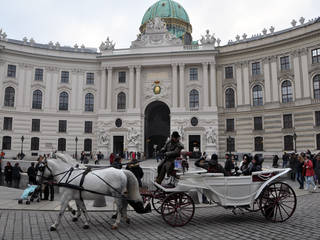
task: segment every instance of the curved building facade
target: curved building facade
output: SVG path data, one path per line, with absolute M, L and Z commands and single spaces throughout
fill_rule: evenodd
M 320 150 L 320 18 L 277 32 L 271 29 L 258 36 L 240 38 L 223 46 L 208 32 L 197 44 L 187 45 L 169 26 L 174 19 L 176 24 L 185 24 L 185 33 L 192 31 L 187 13 L 177 13 L 175 8 L 183 8 L 177 2 L 160 0 L 147 11 L 140 28 L 141 33 L 129 49 L 116 49 L 109 39 L 101 44 L 100 51 L 76 46 L 72 48 L 62 46 L 58 43 L 41 44 L 25 39 L 21 41 L 7 38 L 6 34 L 0 33 L 0 142 L 7 157 L 13 157 L 22 151 L 28 158 L 57 150 L 79 155 L 80 151 L 101 151 L 106 155 L 128 151 L 144 152 L 150 158 L 155 150 L 162 145 L 172 131 L 179 131 L 186 150 L 195 151 L 217 152 L 221 155 L 226 152 L 241 153 L 260 153 L 266 156 L 287 151 Z

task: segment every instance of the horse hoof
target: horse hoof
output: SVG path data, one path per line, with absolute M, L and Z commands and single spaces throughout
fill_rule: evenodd
M 83 229 L 89 229 L 89 225 L 85 225 L 84 224 Z
M 129 224 L 130 224 L 130 219 L 126 219 L 126 223 Z
M 112 225 L 111 229 L 113 230 L 117 230 L 118 227 L 114 225 Z
M 71 211 L 72 215 L 76 215 L 76 210 L 73 210 Z
M 72 219 L 73 222 L 77 222 L 78 220 L 79 219 L 75 217 L 73 218 Z
M 50 231 L 56 231 L 56 227 L 52 226 L 50 227 Z

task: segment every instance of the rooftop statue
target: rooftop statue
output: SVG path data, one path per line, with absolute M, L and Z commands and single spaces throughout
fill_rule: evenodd
M 210 30 L 206 30 L 206 35 L 201 37 L 200 41 L 202 45 L 209 45 L 209 44 L 214 46 L 216 42 L 216 37 L 215 39 L 214 34 L 211 35 L 209 31 Z
M 101 43 L 100 48 L 99 46 L 100 51 L 109 50 L 114 50 L 115 46 L 115 42 L 114 44 L 112 40 L 111 42 L 108 36 L 106 41 Z

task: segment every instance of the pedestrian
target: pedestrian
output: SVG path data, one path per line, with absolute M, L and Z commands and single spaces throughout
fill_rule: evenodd
M 313 186 L 313 191 L 317 190 L 316 189 L 316 186 L 314 182 L 314 170 L 312 161 L 310 160 L 310 156 L 308 155 L 307 154 L 304 163 L 304 168 L 306 179 L 306 189 L 304 190 L 309 190 L 310 184 Z
M 229 154 L 225 154 L 225 160 L 226 158 L 225 164 L 225 168 L 224 166 L 226 176 L 231 176 L 232 174 L 232 172 L 235 168 L 234 163 L 231 156 Z
M 278 155 L 274 155 L 273 160 L 273 165 L 271 165 L 275 168 L 278 168 L 278 163 L 279 159 Z
M 110 164 L 111 166 L 113 164 L 115 157 L 114 153 L 111 153 L 109 158 Z
M 12 173 L 13 187 L 15 188 L 19 188 L 20 184 L 21 174 L 23 172 L 20 167 L 19 164 L 20 163 L 15 163 L 14 167 L 12 169 Z
M 138 181 L 139 185 L 139 187 L 142 187 L 142 183 L 141 179 L 143 178 L 144 173 L 142 169 L 139 165 L 138 161 L 136 159 L 132 159 L 127 165 L 126 169 L 130 171 L 134 174 Z
M 7 164 L 4 170 L 5 181 L 8 187 L 11 187 L 12 185 L 12 166 L 10 162 L 7 162 Z
M 287 153 L 285 151 L 282 157 L 283 162 L 282 167 L 282 168 L 286 168 L 287 166 L 287 165 L 289 158 Z
M 304 189 L 304 177 L 303 173 L 304 159 L 302 155 L 299 155 L 298 157 L 298 161 L 296 163 L 296 174 L 297 180 L 300 186 L 299 189 Z
M 315 158 L 316 159 L 315 164 L 314 171 L 315 169 L 316 183 L 317 183 L 319 188 L 320 188 L 320 153 L 318 153 Z
M 34 185 L 36 185 L 36 173 L 35 164 L 36 163 L 32 162 L 30 167 L 28 168 L 27 172 L 29 179 L 29 184 Z
M 85 154 L 83 150 L 81 153 L 80 160 L 81 165 L 83 162 L 84 164 L 85 158 Z
M 122 169 L 121 158 L 120 156 L 116 156 L 114 159 L 113 163 L 112 163 L 111 167 L 113 167 L 117 169 Z
M 297 161 L 297 157 L 295 153 L 293 153 L 290 155 L 289 162 L 289 167 L 291 168 L 290 175 L 290 179 L 293 181 L 295 181 L 296 175 L 296 169 Z

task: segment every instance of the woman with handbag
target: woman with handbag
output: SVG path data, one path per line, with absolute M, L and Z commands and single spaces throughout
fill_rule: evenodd
M 304 167 L 305 171 L 306 183 L 306 189 L 304 190 L 309 190 L 310 184 L 313 186 L 313 191 L 315 191 L 317 187 L 316 186 L 314 181 L 314 177 L 315 173 L 314 172 L 313 165 L 312 161 L 311 161 L 309 156 L 307 155 L 305 158 Z

